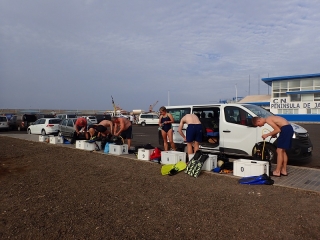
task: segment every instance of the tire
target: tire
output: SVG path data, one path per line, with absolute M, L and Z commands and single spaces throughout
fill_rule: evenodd
M 29 129 L 27 129 L 27 133 L 30 134 L 31 134 L 31 130 Z
M 270 158 L 270 162 L 276 164 L 277 162 L 277 156 L 276 147 L 274 145 L 270 144 L 266 144 L 265 146 L 265 150 L 269 152 Z
M 46 135 L 46 131 L 43 129 L 42 128 L 41 135 L 44 136 Z
M 60 137 L 62 137 L 63 136 L 61 132 L 62 131 L 58 131 L 58 134 L 56 134 Z
M 146 126 L 146 124 L 147 123 L 143 122 L 142 121 L 141 126 Z

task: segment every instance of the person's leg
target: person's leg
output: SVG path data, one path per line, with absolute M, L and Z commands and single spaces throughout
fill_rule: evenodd
M 130 150 L 131 144 L 131 139 L 127 139 L 128 151 Z
M 168 146 L 167 137 L 167 133 L 163 130 L 161 130 L 161 132 L 163 140 L 164 144 L 163 142 L 164 146 L 164 150 L 167 151 L 168 151 Z
M 199 150 L 199 142 L 195 141 L 193 146 L 194 150 L 194 153 Z
M 90 140 L 95 134 L 95 129 L 93 128 L 89 128 L 88 132 L 89 130 Z
M 188 155 L 191 154 L 193 154 L 193 151 L 192 142 L 187 142 L 187 149 Z
M 287 172 L 287 167 L 288 157 L 285 150 L 284 149 L 283 158 L 283 162 L 282 166 L 281 171 L 280 173 L 284 175 L 285 175 L 289 174 Z
M 273 175 L 276 176 L 280 176 L 282 167 L 284 160 L 284 155 L 285 149 L 277 148 L 277 164 L 276 169 L 277 170 L 273 171 Z
M 176 150 L 176 149 L 175 145 L 173 141 L 173 131 L 174 130 L 170 129 L 167 134 L 168 136 L 171 147 L 175 152 Z

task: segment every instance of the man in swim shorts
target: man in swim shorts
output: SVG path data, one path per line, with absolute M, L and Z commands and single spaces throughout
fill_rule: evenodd
M 270 125 L 274 130 L 271 132 L 262 135 L 262 138 L 265 139 L 270 136 L 273 137 L 280 133 L 277 142 L 278 142 L 277 149 L 277 166 L 275 171 L 271 174 L 276 177 L 284 176 L 288 175 L 287 171 L 287 167 L 288 157 L 286 153 L 286 149 L 291 149 L 292 139 L 294 132 L 292 127 L 289 122 L 285 119 L 279 116 L 270 116 L 266 118 L 258 117 L 253 117 L 252 120 L 253 125 L 261 127 L 265 125 L 266 123 Z
M 202 143 L 202 125 L 197 115 L 193 114 L 187 114 L 181 119 L 180 124 L 178 130 L 179 133 L 184 139 L 187 143 L 188 154 L 192 154 L 199 150 L 199 145 L 201 141 Z M 186 137 L 184 134 L 182 130 L 184 124 L 188 124 L 188 126 L 186 132 Z M 192 145 L 193 143 L 193 147 L 192 149 Z
M 127 139 L 128 149 L 129 150 L 130 150 L 132 135 L 132 127 L 131 123 L 127 118 L 119 117 L 114 117 L 112 118 L 112 122 L 114 125 L 114 135 L 118 136 L 120 135 L 123 139 Z

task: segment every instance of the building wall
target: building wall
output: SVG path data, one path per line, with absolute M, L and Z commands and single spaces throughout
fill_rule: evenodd
M 315 122 L 320 121 L 320 74 L 314 74 L 310 75 L 302 75 L 282 77 L 271 78 L 267 78 L 261 79 L 268 84 L 272 86 L 272 90 L 270 102 L 270 112 L 271 112 L 277 115 L 280 115 L 291 121 L 298 121 Z

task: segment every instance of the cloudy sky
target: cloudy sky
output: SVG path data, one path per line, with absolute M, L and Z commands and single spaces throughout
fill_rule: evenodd
M 239 96 L 267 94 L 271 91 L 260 78 L 319 73 L 320 35 L 320 1 L 308 0 L 240 0 L 160 0 L 0 0 L 0 108 L 59 109 L 92 109 L 103 110 L 112 109 L 111 95 L 117 105 L 128 111 L 135 109 L 148 110 L 149 105 L 159 101 L 155 107 L 156 111 L 162 105 L 172 105 L 210 103 Z

